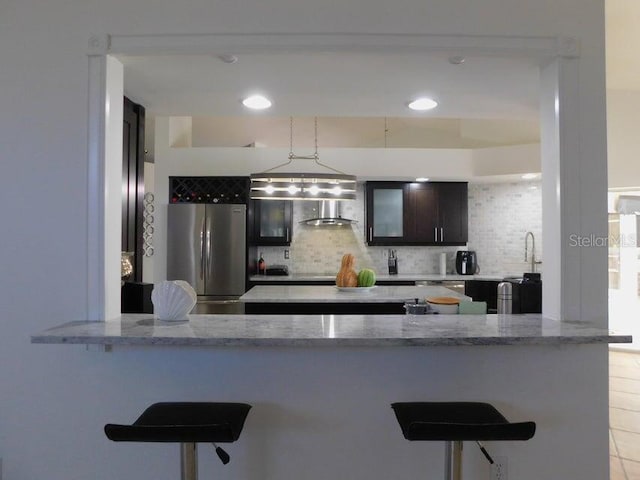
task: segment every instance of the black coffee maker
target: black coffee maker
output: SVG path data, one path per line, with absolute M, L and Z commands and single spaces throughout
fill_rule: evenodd
M 476 273 L 478 269 L 477 260 L 475 251 L 458 251 L 456 255 L 456 272 L 460 275 L 472 275 Z

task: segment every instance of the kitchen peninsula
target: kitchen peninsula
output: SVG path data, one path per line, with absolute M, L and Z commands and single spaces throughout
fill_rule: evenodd
M 31 336 L 34 344 L 66 344 L 68 348 L 80 348 L 87 343 L 115 347 L 102 357 L 84 351 L 87 362 L 112 362 L 145 375 L 145 368 L 130 360 L 138 356 L 151 357 L 163 373 L 163 381 L 183 386 L 186 397 L 248 402 L 254 406 L 245 428 L 244 440 L 232 445 L 238 479 L 254 478 L 250 471 L 261 472 L 261 479 L 298 478 L 317 480 L 329 478 L 420 478 L 427 471 L 433 479 L 442 476 L 441 448 L 406 444 L 389 408 L 394 401 L 485 401 L 493 404 L 511 420 L 534 420 L 537 424 L 536 436 L 528 442 L 487 442 L 490 454 L 507 458 L 510 475 L 521 480 L 548 478 L 595 479 L 607 478 L 606 463 L 608 443 L 606 414 L 607 396 L 607 343 L 630 342 L 630 336 L 618 335 L 585 323 L 557 321 L 534 315 L 191 315 L 189 322 L 162 322 L 150 315 L 136 314 L 102 322 L 74 321 Z M 465 454 L 465 479 L 474 480 L 488 479 L 489 465 L 476 448 Z M 166 401 L 160 388 L 149 397 L 156 401 Z M 195 364 L 203 366 L 202 373 L 193 374 Z M 37 348 L 60 348 L 41 345 Z
M 427 297 L 454 297 L 463 300 L 470 300 L 470 298 L 442 286 L 376 286 L 370 289 L 362 288 L 341 290 L 334 285 L 257 285 L 240 297 L 240 301 L 245 303 L 245 313 L 282 314 L 403 314 L 405 302 L 425 301 Z
M 31 337 L 32 343 L 47 344 L 92 344 L 112 346 L 155 346 L 268 347 L 360 347 L 469 346 L 560 345 L 628 343 L 632 340 L 630 336 L 611 333 L 604 329 L 577 322 L 561 322 L 546 318 L 538 314 L 516 315 L 264 315 L 222 315 L 189 315 L 189 321 L 161 321 L 148 314 L 124 314 L 119 319 L 103 322 L 76 321 L 54 327 Z

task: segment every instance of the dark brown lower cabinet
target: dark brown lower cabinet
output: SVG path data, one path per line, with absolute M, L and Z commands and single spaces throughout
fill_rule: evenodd
M 317 303 L 289 303 L 266 302 L 262 303 L 245 303 L 245 314 L 357 314 L 364 315 L 387 314 L 405 314 L 404 306 L 404 302 L 376 303 L 327 303 L 323 302 Z
M 121 313 L 153 313 L 153 305 L 151 299 L 151 295 L 153 288 L 153 284 L 149 283 L 133 282 L 125 282 L 121 289 Z
M 535 313 L 542 313 L 542 282 L 536 282 L 524 283 L 512 281 L 512 313 L 516 314 Z M 497 313 L 497 292 L 500 281 L 474 280 L 469 280 L 465 282 L 465 295 L 469 296 L 475 301 L 487 301 L 488 313 Z

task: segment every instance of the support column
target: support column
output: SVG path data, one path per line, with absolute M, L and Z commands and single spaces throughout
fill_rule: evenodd
M 89 55 L 89 120 L 88 143 L 88 226 L 87 234 L 88 256 L 88 279 L 87 294 L 88 310 L 87 315 L 89 320 L 106 320 L 120 316 L 121 186 L 122 178 L 123 92 L 123 66 L 117 59 L 108 55 Z
M 541 134 L 543 217 L 543 314 L 552 318 L 596 323 L 600 326 L 607 325 L 607 249 L 604 245 L 608 234 L 607 215 L 607 190 L 606 133 L 604 99 L 604 87 L 599 98 L 584 94 L 581 90 L 578 58 L 558 57 L 541 68 Z M 581 111 L 598 112 L 590 102 L 602 107 L 599 115 L 583 116 Z

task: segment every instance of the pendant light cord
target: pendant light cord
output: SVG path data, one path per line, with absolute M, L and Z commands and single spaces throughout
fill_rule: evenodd
M 387 148 L 387 136 L 388 132 L 387 123 L 387 118 L 385 115 L 384 120 L 384 148 Z
M 266 173 L 290 164 L 294 160 L 314 160 L 317 165 L 339 174 L 346 175 L 345 172 L 341 171 L 319 161 L 318 146 L 318 121 L 317 117 L 314 117 L 314 143 L 315 151 L 313 155 L 303 156 L 294 154 L 293 149 L 293 117 L 290 115 L 290 150 L 288 158 L 288 161 L 277 165 L 262 172 Z
M 293 151 L 293 118 L 294 117 L 290 116 L 290 148 L 289 157 L 290 159 L 294 156 Z

